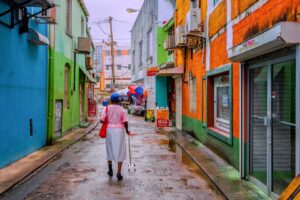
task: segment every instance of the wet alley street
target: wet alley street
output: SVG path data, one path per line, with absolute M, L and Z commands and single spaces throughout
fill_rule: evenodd
M 99 199 L 103 200 L 118 199 L 178 199 L 182 200 L 189 199 L 224 199 L 219 193 L 192 164 L 188 165 L 183 164 L 177 161 L 175 152 L 169 151 L 168 144 L 168 137 L 164 134 L 159 134 L 155 133 L 154 124 L 149 123 L 138 117 L 130 116 L 130 128 L 131 132 L 137 135 L 131 137 L 133 163 L 136 164 L 136 172 L 128 172 L 128 160 L 124 163 L 123 172 L 124 180 L 120 182 L 117 181 L 116 174 L 116 164 L 114 164 L 114 177 L 110 179 L 107 175 L 107 167 L 105 149 L 105 140 L 98 137 L 99 126 L 92 132 L 58 156 L 55 160 L 38 172 L 28 180 L 18 185 L 6 194 L 3 199 L 11 200 L 28 199 L 26 200 L 37 199 L 61 200 L 64 199 L 70 200 Z

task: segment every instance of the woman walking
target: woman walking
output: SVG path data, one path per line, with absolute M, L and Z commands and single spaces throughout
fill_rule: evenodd
M 111 96 L 111 104 L 112 105 L 108 106 L 108 111 L 104 110 L 101 116 L 101 120 L 102 124 L 105 120 L 106 116 L 108 117 L 108 123 L 106 135 L 106 151 L 108 163 L 109 170 L 107 174 L 112 177 L 113 176 L 112 161 L 118 163 L 118 170 L 117 175 L 118 181 L 122 180 L 123 178 L 121 174 L 122 164 L 125 159 L 126 155 L 126 145 L 124 128 L 126 132 L 129 135 L 128 124 L 128 118 L 126 113 L 124 109 L 119 105 L 120 101 L 120 97 L 118 93 L 113 93 Z

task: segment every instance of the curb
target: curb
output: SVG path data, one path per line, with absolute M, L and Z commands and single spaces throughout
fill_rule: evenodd
M 198 168 L 208 179 L 216 188 L 225 199 L 235 200 L 236 199 L 268 199 L 267 195 L 259 188 L 247 181 L 237 178 L 238 182 L 234 181 L 235 180 L 230 180 L 225 176 L 219 174 L 226 172 L 221 170 L 212 172 L 206 162 L 202 162 L 194 155 L 197 150 L 193 149 L 193 147 L 186 146 L 185 140 L 191 142 L 196 140 L 187 134 L 188 138 L 179 139 L 174 135 L 168 132 L 169 142 L 171 141 L 181 149 L 191 160 L 194 163 L 198 166 Z M 227 163 L 229 168 L 233 168 L 229 164 L 218 156 L 208 148 L 202 144 L 203 148 L 207 149 L 209 152 L 204 150 L 197 152 L 201 154 L 209 153 L 207 157 L 209 157 L 210 152 L 211 153 L 217 156 L 213 161 L 207 161 L 213 163 L 215 164 L 213 165 L 224 166 L 228 169 L 225 165 L 221 164 Z M 229 187 L 223 184 L 225 183 L 228 184 L 240 184 L 239 190 L 232 189 L 229 185 Z M 246 194 L 242 191 L 244 191 L 249 191 L 245 192 L 250 196 L 242 196 Z
M 0 192 L 0 198 L 1 198 L 14 187 L 19 184 L 24 182 L 29 179 L 33 176 L 40 171 L 50 163 L 56 158 L 58 157 L 58 155 L 62 153 L 62 152 L 76 143 L 91 132 L 96 129 L 96 127 L 100 124 L 99 120 L 93 127 L 89 129 L 83 134 L 79 137 L 77 138 L 73 141 L 57 151 L 48 159 L 39 165 L 37 166 L 31 171 L 15 182 L 11 184 L 11 185 Z M 93 125 L 93 123 L 91 123 L 91 125 L 89 127 Z

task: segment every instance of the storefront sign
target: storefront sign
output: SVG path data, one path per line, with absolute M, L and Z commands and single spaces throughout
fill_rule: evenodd
M 157 127 L 159 128 L 168 127 L 169 125 L 169 110 L 167 109 L 157 109 L 156 111 L 157 123 Z
M 157 67 L 149 67 L 151 68 L 147 68 L 147 76 L 157 76 L 155 75 L 159 72 L 159 68 Z

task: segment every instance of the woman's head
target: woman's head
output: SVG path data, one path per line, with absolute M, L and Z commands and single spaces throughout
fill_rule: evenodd
M 114 104 L 118 104 L 120 101 L 120 95 L 118 93 L 114 93 L 112 94 L 110 100 L 111 98 L 111 103 Z

